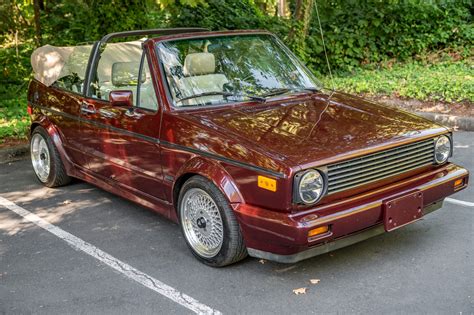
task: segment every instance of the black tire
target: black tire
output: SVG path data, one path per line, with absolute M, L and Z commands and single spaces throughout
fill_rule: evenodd
M 226 198 L 222 193 L 212 182 L 201 176 L 196 175 L 187 180 L 182 187 L 179 194 L 177 211 L 181 230 L 188 246 L 195 257 L 196 257 L 202 262 L 213 267 L 221 267 L 235 263 L 247 257 L 247 252 L 242 235 L 239 224 Z M 223 223 L 223 240 L 222 245 L 218 253 L 212 257 L 203 257 L 194 249 L 190 243 L 184 230 L 182 211 L 182 206 L 183 198 L 187 191 L 194 188 L 198 188 L 204 190 L 213 200 L 217 206 Z
M 62 186 L 67 184 L 71 181 L 71 177 L 68 176 L 57 149 L 46 130 L 42 126 L 36 127 L 32 133 L 30 143 L 30 149 L 32 153 L 32 147 L 33 141 L 31 141 L 35 135 L 39 135 L 45 140 L 46 144 L 49 154 L 49 173 L 46 179 L 42 180 L 38 175 L 34 169 L 34 171 L 37 178 L 43 185 L 50 188 Z

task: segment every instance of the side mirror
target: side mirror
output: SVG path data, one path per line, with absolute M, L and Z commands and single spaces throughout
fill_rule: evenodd
M 116 91 L 111 91 L 109 94 L 109 100 L 112 106 L 116 106 L 131 107 L 133 106 L 133 92 L 129 90 L 114 90 Z

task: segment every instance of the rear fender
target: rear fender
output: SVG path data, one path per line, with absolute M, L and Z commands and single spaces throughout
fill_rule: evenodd
M 36 121 L 31 124 L 30 133 L 30 138 L 34 129 L 38 126 L 43 127 L 48 133 L 60 156 L 62 162 L 65 168 L 68 175 L 73 177 L 75 170 L 72 162 L 69 158 L 63 147 L 63 142 L 61 138 L 59 130 L 45 117 L 43 116 L 40 120 Z

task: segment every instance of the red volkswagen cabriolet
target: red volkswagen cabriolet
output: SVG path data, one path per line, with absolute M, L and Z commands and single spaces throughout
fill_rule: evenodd
M 49 187 L 66 185 L 72 177 L 79 178 L 158 212 L 178 223 L 193 254 L 204 263 L 213 266 L 225 266 L 249 256 L 290 263 L 343 247 L 408 224 L 441 207 L 443 199 L 468 185 L 468 171 L 448 161 L 452 155 L 453 135 L 449 129 L 403 111 L 376 104 L 358 97 L 325 89 L 305 66 L 273 35 L 265 31 L 236 31 L 214 32 L 193 28 L 135 31 L 109 34 L 91 45 L 64 47 L 43 46 L 33 53 L 31 62 L 36 76 L 29 86 L 28 111 L 31 116 L 31 159 L 38 181 Z M 133 41 L 119 41 L 133 36 L 140 39 Z

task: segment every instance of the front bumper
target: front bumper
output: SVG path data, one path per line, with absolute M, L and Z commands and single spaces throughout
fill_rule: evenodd
M 449 162 L 445 166 L 415 176 L 372 191 L 296 213 L 281 213 L 244 204 L 238 205 L 235 209 L 250 256 L 285 263 L 292 263 L 347 246 L 386 232 L 383 223 L 383 201 L 416 190 L 423 191 L 423 215 L 441 208 L 444 198 L 462 189 L 467 187 L 469 174 L 467 170 Z M 330 226 L 330 231 L 315 238 L 308 238 L 308 232 L 313 229 L 325 225 Z M 454 187 L 454 182 L 462 178 L 462 185 Z

